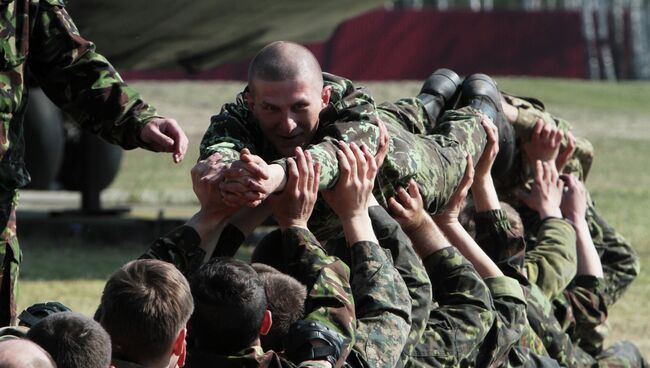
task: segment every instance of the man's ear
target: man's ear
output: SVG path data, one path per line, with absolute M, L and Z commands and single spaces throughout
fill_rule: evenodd
M 252 93 L 248 90 L 246 90 L 243 95 L 245 101 L 250 111 L 251 109 L 251 112 L 254 108 L 254 104 L 253 97 Z
M 272 325 L 272 313 L 268 309 L 266 310 L 265 310 L 263 319 L 262 324 L 260 328 L 260 335 L 267 335 Z
M 322 108 L 325 108 L 329 103 L 331 96 L 332 86 L 331 86 L 327 85 L 329 86 L 324 86 L 321 93 L 322 104 Z
M 183 367 L 185 363 L 186 355 L 186 344 L 187 328 L 185 327 L 180 330 L 180 331 L 176 339 L 172 348 L 172 354 L 178 356 L 177 365 L 179 367 Z

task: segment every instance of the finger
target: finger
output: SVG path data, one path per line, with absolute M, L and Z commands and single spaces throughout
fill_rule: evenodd
M 541 119 L 537 119 L 537 120 L 534 127 L 533 133 L 533 137 L 540 137 L 542 131 L 545 125 L 543 120 Z
M 408 218 L 409 216 L 409 211 L 404 208 L 394 197 L 390 197 L 388 200 L 388 205 L 391 212 L 395 218 Z
M 353 153 L 348 144 L 342 141 L 339 141 L 339 146 L 341 151 L 345 157 L 349 167 L 349 171 L 347 173 L 348 177 L 351 177 L 352 175 L 356 175 L 357 171 L 356 159 L 355 158 Z
M 210 163 L 216 163 L 220 162 L 223 157 L 222 156 L 220 153 L 216 152 L 209 156 L 204 160 L 201 161 L 206 161 Z M 200 160 L 199 162 L 201 162 Z
M 295 154 L 295 158 L 299 176 L 298 183 L 298 189 L 303 192 L 306 188 L 307 182 L 307 178 L 309 170 L 304 152 L 301 147 L 296 147 L 294 152 Z
M 304 155 L 306 160 L 307 167 L 306 188 L 305 188 L 309 193 L 313 193 L 314 192 L 313 187 L 314 187 L 315 175 L 314 163 L 310 152 L 308 151 L 304 151 Z
M 535 165 L 535 182 L 539 184 L 543 183 L 544 179 L 544 172 L 542 162 L 541 160 L 536 160 Z
M 296 190 L 298 186 L 300 174 L 295 160 L 294 158 L 287 158 L 287 168 L 288 176 L 286 185 L 283 191 L 287 191 L 287 193 L 291 193 Z
M 171 119 L 170 124 L 170 128 L 167 132 L 170 137 L 174 140 L 174 150 L 173 159 L 176 164 L 182 161 L 186 153 L 188 147 L 189 141 L 187 137 L 181 128 L 175 120 Z
M 146 142 L 153 148 L 157 151 L 162 152 L 174 152 L 174 140 L 161 132 L 159 127 L 155 126 L 148 131 L 147 138 Z
M 372 156 L 369 150 L 365 144 L 364 143 L 361 147 L 364 157 L 368 165 L 367 175 L 367 179 L 374 181 L 375 178 L 378 170 L 378 166 L 374 156 Z
M 576 146 L 575 138 L 569 130 L 567 133 L 567 144 L 565 148 L 561 151 L 556 160 L 556 165 L 559 171 L 563 170 L 566 165 L 573 154 L 575 152 Z
M 421 196 L 420 195 L 418 186 L 415 181 L 416 180 L 410 179 L 407 189 L 410 196 L 415 199 L 421 200 Z
M 314 181 L 312 191 L 314 192 L 318 192 L 319 188 L 320 180 L 320 174 L 321 166 L 319 162 L 315 162 L 314 167 Z
M 351 168 L 347 157 L 343 151 L 339 149 L 336 153 L 337 154 L 337 158 L 339 162 L 340 175 L 339 176 L 339 181 L 343 180 L 346 181 L 349 179 Z
M 367 179 L 367 162 L 363 153 L 360 149 L 353 141 L 350 145 L 350 148 L 354 155 L 357 166 L 357 174 L 358 178 Z
M 378 120 L 378 124 L 380 132 L 378 143 L 377 152 L 375 156 L 375 161 L 378 167 L 382 166 L 386 156 L 387 156 L 389 149 L 389 137 L 387 129 L 384 122 L 382 120 Z
M 551 143 L 553 147 L 558 147 L 562 141 L 564 137 L 564 133 L 561 129 L 557 129 L 554 134 Z
M 474 170 L 472 156 L 469 154 L 467 154 L 466 159 L 467 164 L 466 166 L 465 173 L 463 177 L 459 186 L 460 190 L 466 192 L 472 184 L 474 176 Z
M 237 193 L 243 193 L 249 191 L 249 190 L 248 186 L 236 181 L 225 181 L 220 183 L 220 188 L 222 192 Z
M 399 201 L 403 206 L 405 208 L 412 209 L 411 197 L 410 196 L 408 192 L 402 187 L 398 187 L 395 192 L 396 195 L 399 200 Z
M 545 124 L 542 130 L 540 137 L 542 141 L 544 144 L 548 144 L 549 138 L 553 131 L 553 129 L 550 124 Z

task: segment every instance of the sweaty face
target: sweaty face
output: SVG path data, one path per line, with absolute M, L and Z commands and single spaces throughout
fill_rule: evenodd
M 249 99 L 249 103 L 254 115 L 258 121 L 262 130 L 266 137 L 280 154 L 284 157 L 293 156 L 294 149 L 299 146 L 303 147 L 310 142 L 315 133 L 318 126 L 319 113 L 329 103 L 329 89 L 323 89 L 319 84 L 303 80 L 267 81 L 256 79 L 254 83 L 254 90 Z

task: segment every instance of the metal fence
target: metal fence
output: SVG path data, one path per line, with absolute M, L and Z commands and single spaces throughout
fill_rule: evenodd
M 442 11 L 447 10 L 469 9 L 475 11 L 523 10 L 528 11 L 577 11 L 581 14 L 589 74 L 591 79 L 615 80 L 622 79 L 650 79 L 650 0 L 399 0 L 387 3 L 388 7 L 419 9 L 423 7 L 433 7 Z

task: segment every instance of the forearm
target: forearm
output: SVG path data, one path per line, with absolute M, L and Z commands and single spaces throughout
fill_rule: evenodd
M 343 226 L 346 241 L 351 245 L 356 243 L 366 241 L 368 242 L 379 243 L 374 232 L 370 218 L 367 213 L 348 217 L 341 217 L 341 221 Z
M 442 231 L 448 239 L 474 266 L 479 274 L 484 278 L 500 276 L 503 276 L 503 273 L 489 257 L 478 245 L 462 226 L 457 222 L 448 222 L 440 225 Z
M 421 259 L 424 259 L 428 257 L 432 254 L 451 245 L 430 216 L 427 213 L 424 217 L 424 221 L 417 227 L 406 232 L 410 239 L 416 252 Z
M 496 190 L 493 183 L 492 177 L 488 175 L 487 177 L 477 178 L 473 183 L 471 188 L 476 212 L 483 212 L 491 210 L 497 210 L 501 208 Z
M 599 255 L 594 245 L 588 226 L 587 221 L 583 218 L 573 222 L 576 229 L 576 242 L 577 264 L 577 275 L 589 275 L 601 278 L 603 277 L 603 270 Z
M 76 27 L 64 8 L 44 2 L 39 4 L 33 32 L 30 36 L 30 49 L 29 66 L 34 76 L 50 99 L 69 114 L 83 127 L 101 136 L 109 142 L 118 144 L 127 149 L 146 146 L 139 137 L 142 127 L 153 118 L 158 116 L 154 108 L 143 101 L 138 93 L 125 83 L 106 58 L 95 52 L 95 45 L 80 36 Z
M 193 216 L 186 222 L 186 226 L 192 227 L 196 231 L 200 238 L 199 248 L 205 252 L 205 256 L 204 261 L 207 261 L 213 253 L 217 245 L 221 233 L 225 225 L 224 219 L 226 218 L 223 214 L 217 213 L 211 213 L 202 209 Z

